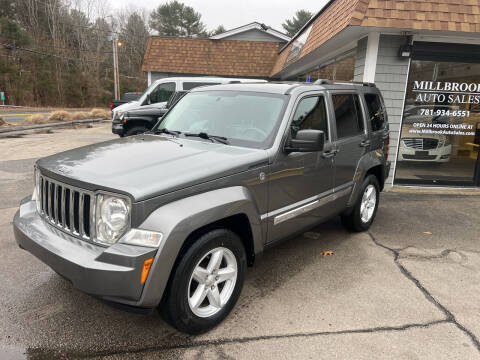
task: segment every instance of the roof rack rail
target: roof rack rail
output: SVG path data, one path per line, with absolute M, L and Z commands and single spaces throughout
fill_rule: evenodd
M 373 83 L 368 82 L 350 81 L 334 81 L 326 79 L 319 79 L 314 82 L 313 83 L 313 84 L 318 85 L 325 85 L 344 84 L 359 85 L 371 87 L 375 87 L 376 85 Z
M 313 84 L 316 85 L 321 85 L 326 84 L 331 85 L 335 83 L 330 80 L 326 79 L 320 79 L 316 80 Z

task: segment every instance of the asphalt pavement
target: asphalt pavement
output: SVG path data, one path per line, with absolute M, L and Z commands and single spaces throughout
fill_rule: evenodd
M 68 149 L 113 138 L 108 123 L 91 128 L 56 130 L 52 132 L 0 139 L 0 260 L 0 359 L 311 359 L 480 359 L 480 300 L 480 195 L 433 195 L 414 193 L 384 193 L 375 223 L 369 232 L 357 234 L 347 233 L 336 218 L 296 238 L 269 250 L 248 272 L 244 288 L 238 303 L 226 321 L 209 333 L 199 336 L 187 336 L 174 330 L 156 314 L 142 315 L 123 312 L 79 291 L 27 252 L 19 249 L 14 240 L 11 221 L 21 198 L 32 193 L 33 163 L 37 158 Z M 323 255 L 326 250 L 334 252 L 331 256 Z

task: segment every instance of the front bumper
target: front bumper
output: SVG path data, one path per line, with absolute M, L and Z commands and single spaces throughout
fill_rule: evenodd
M 123 123 L 121 121 L 117 120 L 113 120 L 112 123 L 112 133 L 122 136 L 124 133 Z
M 439 148 L 431 149 L 423 151 L 419 151 L 413 148 L 406 147 L 401 145 L 399 151 L 398 161 L 411 162 L 421 162 L 442 163 L 449 162 L 450 160 L 452 149 L 451 145 L 444 146 Z
M 158 249 L 120 244 L 115 244 L 107 248 L 77 239 L 47 224 L 37 213 L 34 201 L 26 197 L 15 215 L 13 224 L 15 237 L 19 246 L 28 251 L 72 283 L 74 287 L 85 292 L 107 300 L 140 307 L 144 306 L 141 300 L 144 285 L 139 282 L 144 261 L 156 255 Z

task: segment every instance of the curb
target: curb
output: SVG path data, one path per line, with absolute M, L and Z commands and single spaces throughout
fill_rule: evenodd
M 68 127 L 72 127 L 77 124 L 94 123 L 106 121 L 112 121 L 109 119 L 96 118 L 98 119 L 92 119 L 78 120 L 66 122 L 52 123 L 48 124 L 44 124 L 25 126 L 18 126 L 5 128 L 0 130 L 0 134 L 23 131 L 27 131 L 41 129 L 55 128 Z

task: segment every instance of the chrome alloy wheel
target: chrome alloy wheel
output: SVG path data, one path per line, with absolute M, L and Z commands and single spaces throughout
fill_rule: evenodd
M 377 199 L 377 195 L 376 191 L 375 186 L 370 184 L 366 188 L 363 194 L 360 207 L 360 213 L 361 219 L 363 223 L 368 223 L 371 219 L 374 213 L 376 205 Z
M 190 278 L 188 289 L 188 302 L 191 310 L 196 316 L 204 318 L 209 317 L 219 312 L 229 300 L 234 290 L 237 278 L 237 261 L 233 252 L 226 248 L 222 247 L 218 247 L 209 251 L 197 264 Z

